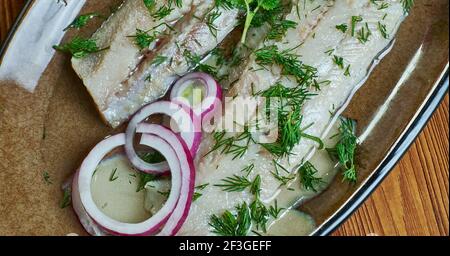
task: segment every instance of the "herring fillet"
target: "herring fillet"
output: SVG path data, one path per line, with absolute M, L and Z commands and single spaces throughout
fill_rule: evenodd
M 305 64 L 318 68 L 318 79 L 322 81 L 329 80 L 330 84 L 317 92 L 317 96 L 306 102 L 303 108 L 304 125 L 313 124 L 306 132 L 310 135 L 325 138 L 329 129 L 334 123 L 340 112 L 339 108 L 345 104 L 368 74 L 374 59 L 390 45 L 394 36 L 405 16 L 401 2 L 397 0 L 386 0 L 389 5 L 387 9 L 379 10 L 377 6 L 365 0 L 356 0 L 352 1 L 334 1 L 324 1 L 329 4 L 329 9 L 325 10 L 312 21 L 307 23 L 308 28 L 301 27 L 288 32 L 287 38 L 292 41 L 296 38 L 298 43 L 304 43 L 294 51 Z M 212 235 L 211 230 L 208 223 L 212 214 L 220 215 L 226 210 L 232 210 L 238 205 L 244 202 L 251 203 L 255 198 L 249 191 L 239 192 L 224 192 L 213 184 L 221 184 L 222 179 L 235 175 L 242 175 L 241 170 L 253 163 L 255 166 L 248 180 L 253 180 L 257 175 L 261 175 L 261 198 L 263 202 L 269 205 L 274 201 L 279 193 L 279 183 L 271 174 L 274 168 L 273 163 L 274 158 L 258 145 L 251 145 L 243 158 L 235 159 L 230 155 L 224 155 L 216 152 L 203 157 L 214 145 L 213 139 L 209 135 L 203 142 L 196 162 L 198 175 L 196 181 L 196 185 L 211 184 L 202 192 L 203 196 L 193 203 L 188 219 L 179 234 L 184 235 Z M 279 75 L 279 68 L 274 67 L 270 70 L 247 71 L 232 90 L 230 95 L 250 95 L 251 84 L 257 85 L 256 91 L 265 90 L 276 82 L 280 82 L 286 86 L 295 86 L 291 80 Z M 279 162 L 291 172 L 304 161 L 308 160 L 317 145 L 313 141 L 303 140 L 293 150 L 293 156 Z M 366 22 L 372 33 L 368 41 L 364 44 L 348 33 L 343 33 L 335 28 L 336 25 L 349 22 L 353 16 L 360 16 L 365 20 L 354 28 L 359 31 Z M 332 57 L 325 53 L 330 49 L 334 49 L 334 54 L 343 57 L 345 64 L 351 66 L 351 76 L 345 76 L 344 71 L 334 63 Z M 378 24 L 380 20 L 385 24 L 389 39 L 384 38 L 378 29 Z M 308 31 L 306 37 L 302 42 L 299 31 Z M 329 114 L 337 106 L 337 112 L 334 117 Z M 286 49 L 279 43 L 280 50 Z
M 215 7 L 200 20 L 194 18 L 184 24 L 179 35 L 173 37 L 159 50 L 154 53 L 154 56 L 163 57 L 167 59 L 162 63 L 154 64 L 151 58 L 141 64 L 136 71 L 132 74 L 130 78 L 121 83 L 119 92 L 107 99 L 106 108 L 101 110 L 107 121 L 114 127 L 118 126 L 125 121 L 135 112 L 144 105 L 152 102 L 164 96 L 175 80 L 189 72 L 192 67 L 188 61 L 185 54 L 188 53 L 194 56 L 204 56 L 214 49 L 218 44 L 222 42 L 225 38 L 238 24 L 239 11 L 235 9 L 231 9 L 214 6 L 215 2 L 212 0 L 211 5 Z M 212 21 L 208 21 L 208 16 L 213 12 L 219 12 L 221 15 Z M 214 35 L 211 31 L 211 27 L 215 27 L 218 29 Z
M 117 91 L 121 82 L 128 77 L 129 73 L 133 71 L 142 59 L 143 53 L 129 36 L 134 35 L 137 29 L 148 30 L 162 23 L 171 23 L 175 22 L 185 14 L 191 10 L 193 0 L 183 0 L 182 7 L 174 6 L 171 14 L 161 20 L 155 20 L 152 16 L 142 0 L 126 0 L 115 13 L 110 16 L 97 31 L 93 34 L 92 39 L 96 41 L 97 45 L 101 48 L 109 47 L 109 49 L 80 59 L 72 58 L 72 65 L 75 71 L 82 80 L 97 105 L 99 110 L 105 109 L 105 105 L 109 96 Z M 156 8 L 167 5 L 168 0 L 156 1 Z M 156 30 L 161 33 L 168 29 L 166 26 L 160 26 Z

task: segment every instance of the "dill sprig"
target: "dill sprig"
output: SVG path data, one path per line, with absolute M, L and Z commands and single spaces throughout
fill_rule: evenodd
M 387 33 L 387 29 L 385 24 L 383 24 L 380 22 L 378 22 L 378 29 L 383 37 L 383 38 L 388 39 L 389 39 L 389 34 Z
M 243 35 L 242 33 L 241 43 L 245 44 L 249 28 L 251 27 L 254 19 L 256 15 L 260 12 L 265 11 L 269 11 L 277 9 L 281 4 L 280 0 L 221 0 L 220 3 L 227 2 L 228 6 L 241 9 L 246 12 L 244 26 Z
M 202 60 L 202 57 L 191 52 L 192 51 L 185 50 L 183 54 L 190 67 L 196 71 L 203 72 L 208 74 L 214 77 L 216 77 L 218 72 L 217 68 L 214 67 L 210 65 L 204 64 Z
M 227 210 L 220 216 L 212 215 L 210 219 L 209 224 L 212 228 L 212 232 L 219 235 L 224 236 L 246 236 L 250 230 L 252 222 L 250 210 L 247 204 L 243 203 L 242 205 L 237 206 L 234 213 Z
M 240 158 L 245 155 L 251 142 L 255 143 L 248 126 L 244 126 L 244 130 L 241 134 L 234 137 L 227 137 L 226 131 L 216 132 L 214 133 L 213 137 L 215 141 L 215 145 L 213 147 L 206 155 L 208 155 L 214 151 L 221 150 L 221 154 L 233 154 L 233 160 Z
M 414 4 L 414 0 L 403 0 L 399 1 L 401 2 L 405 13 L 410 13 L 411 9 L 412 9 Z
M 274 205 L 270 207 L 268 211 L 271 216 L 275 219 L 277 219 L 278 218 L 280 213 L 285 209 L 283 208 L 279 208 L 278 205 L 277 200 L 275 200 Z
M 251 219 L 255 222 L 257 231 L 258 230 L 262 230 L 265 234 L 267 232 L 267 228 L 266 228 L 268 220 L 269 220 L 270 214 L 267 208 L 261 201 L 257 199 L 250 204 L 250 207 Z
M 155 175 L 142 172 L 138 172 L 138 180 L 139 180 L 136 192 L 139 192 L 145 189 L 146 184 L 151 181 L 157 180 L 157 176 Z M 159 163 L 165 161 L 165 159 L 159 152 L 155 151 L 155 152 L 144 153 L 139 155 L 142 160 L 148 163 Z
M 319 172 L 313 164 L 309 162 L 305 162 L 299 169 L 298 171 L 300 180 L 300 182 L 306 190 L 310 190 L 314 192 L 317 192 L 317 186 L 323 183 L 322 178 L 316 177 L 315 175 Z
M 46 171 L 44 172 L 43 173 L 43 178 L 45 182 L 49 185 L 53 184 L 51 180 L 51 178 L 48 172 Z
M 216 38 L 217 38 L 218 27 L 217 26 L 215 23 L 215 21 L 223 14 L 218 10 L 220 9 L 216 9 L 214 10 L 206 16 L 206 25 L 207 25 L 209 29 L 211 34 Z
M 88 39 L 82 38 L 77 36 L 68 43 L 61 45 L 62 46 L 54 45 L 53 47 L 55 50 L 67 53 L 69 53 L 75 58 L 81 58 L 85 57 L 90 54 L 95 53 L 109 49 L 109 47 L 103 48 L 102 49 L 98 47 L 96 41 L 92 39 Z
M 312 83 L 313 79 L 317 77 L 317 69 L 305 64 L 299 60 L 299 56 L 293 53 L 293 52 L 298 46 L 294 48 L 280 51 L 278 47 L 274 45 L 270 45 L 272 46 L 267 46 L 260 49 L 255 52 L 256 57 L 256 61 L 260 66 L 279 65 L 282 69 L 282 75 L 290 75 L 294 77 L 300 85 L 308 85 Z
M 271 28 L 266 37 L 269 40 L 275 40 L 280 41 L 286 34 L 289 29 L 294 28 L 298 25 L 298 23 L 293 21 L 287 20 L 278 20 L 278 19 L 271 22 L 270 21 Z
M 149 11 L 153 11 L 156 5 L 156 0 L 143 0 L 144 4 L 147 8 Z
M 162 26 L 166 26 L 168 29 L 173 30 L 173 29 L 169 24 L 165 23 L 162 23 L 148 30 L 136 29 L 136 33 L 133 35 L 127 37 L 132 38 L 134 38 L 135 42 L 135 43 L 141 50 L 147 48 L 161 36 L 164 34 L 156 30 L 158 28 Z
M 250 188 L 251 193 L 257 196 L 259 196 L 260 189 L 261 183 L 261 178 L 259 175 L 252 181 L 250 181 L 247 177 L 235 175 L 234 176 L 225 178 L 226 179 L 222 179 L 222 184 L 218 184 L 214 185 L 214 186 L 222 188 L 223 191 L 228 192 L 241 192 L 247 189 L 248 188 Z
M 112 182 L 118 179 L 118 176 L 116 176 L 117 170 L 117 168 L 116 168 L 114 169 L 113 169 L 110 175 L 109 180 L 111 182 Z
M 353 183 L 357 182 L 357 171 L 355 163 L 355 156 L 357 145 L 357 138 L 355 135 L 355 124 L 353 120 L 347 119 L 341 119 L 341 125 L 339 130 L 339 134 L 335 135 L 339 137 L 339 141 L 335 147 L 327 150 L 330 156 L 334 159 L 338 160 L 342 167 L 343 171 L 343 180 Z
M 276 179 L 281 183 L 281 186 L 285 186 L 291 181 L 295 179 L 295 177 L 289 174 L 291 173 L 283 166 L 275 160 L 273 160 L 274 168 L 275 166 L 275 171 L 271 172 L 272 176 Z M 284 176 L 280 173 L 280 169 L 288 175 Z
M 168 57 L 160 55 L 157 55 L 153 60 L 151 64 L 155 66 L 158 66 L 162 64 L 169 59 Z
M 63 197 L 60 203 L 60 208 L 62 209 L 66 208 L 71 205 L 71 189 L 70 187 L 63 189 Z
M 198 185 L 200 186 L 195 187 L 195 191 L 193 197 L 193 202 L 197 201 L 202 195 L 203 197 L 203 194 L 199 191 L 202 191 L 208 187 L 209 186 L 209 182 L 208 184 Z
M 267 98 L 268 100 L 267 108 L 270 108 L 270 99 L 277 98 L 279 102 L 276 110 L 277 112 L 279 135 L 275 143 L 261 145 L 272 154 L 278 157 L 283 157 L 289 155 L 293 148 L 299 143 L 302 138 L 311 139 L 318 142 L 322 146 L 323 144 L 320 139 L 305 133 L 305 130 L 310 127 L 302 128 L 303 121 L 302 108 L 306 100 L 308 100 L 316 94 L 310 93 L 305 87 L 298 86 L 291 88 L 286 87 L 280 83 L 276 84 L 260 94 L 263 97 Z
M 355 36 L 356 28 L 357 23 L 361 22 L 364 19 L 360 16 L 352 16 L 351 21 L 351 35 L 354 36 Z
M 88 22 L 94 18 L 98 17 L 104 19 L 105 17 L 98 13 L 90 13 L 82 15 L 81 15 L 74 19 L 74 20 L 69 26 L 64 29 L 64 31 L 66 31 L 70 29 L 80 29 L 85 26 L 86 26 Z
M 348 25 L 344 23 L 343 24 L 337 25 L 336 24 L 336 29 L 337 29 L 343 32 L 344 33 L 346 33 L 348 29 Z
M 372 34 L 370 30 L 367 21 L 364 26 L 362 26 L 360 30 L 359 30 L 357 34 L 357 38 L 362 44 L 366 43 L 369 39 L 369 38 Z
M 255 165 L 253 164 L 250 165 L 242 169 L 241 172 L 247 173 L 246 174 L 246 176 L 247 178 L 255 167 Z

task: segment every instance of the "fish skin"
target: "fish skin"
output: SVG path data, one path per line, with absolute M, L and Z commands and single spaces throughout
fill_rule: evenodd
M 164 96 L 167 92 L 172 84 L 180 77 L 188 73 L 191 68 L 183 55 L 186 50 L 198 56 L 203 56 L 207 54 L 217 46 L 238 24 L 239 11 L 235 9 L 226 9 L 217 7 L 221 14 L 213 23 L 218 28 L 216 37 L 212 34 L 206 21 L 202 20 L 193 19 L 188 23 L 184 24 L 179 35 L 172 37 L 168 43 L 164 45 L 161 49 L 154 53 L 154 56 L 170 56 L 172 57 L 156 67 L 152 63 L 152 57 L 140 65 L 138 70 L 127 80 L 120 84 L 121 91 L 109 98 L 105 109 L 100 110 L 108 122 L 115 128 L 119 125 L 129 119 L 129 117 L 143 106 L 156 100 Z M 210 4 L 213 6 L 214 2 Z M 147 80 L 151 77 L 150 81 Z
M 327 80 L 331 81 L 330 85 L 317 92 L 317 96 L 307 102 L 303 108 L 304 125 L 313 124 L 306 132 L 311 135 L 326 139 L 329 128 L 333 126 L 340 112 L 331 117 L 329 113 L 333 105 L 339 107 L 345 105 L 359 85 L 367 76 L 373 61 L 386 47 L 391 44 L 391 39 L 385 39 L 374 27 L 383 15 L 388 12 L 385 21 L 389 34 L 393 37 L 405 16 L 401 3 L 397 0 L 389 0 L 390 7 L 386 10 L 379 10 L 367 1 L 359 0 L 347 1 L 338 1 L 321 15 L 317 15 L 317 22 L 308 23 L 311 29 L 303 40 L 303 44 L 295 50 L 303 62 L 318 69 L 318 79 L 322 81 Z M 255 166 L 248 180 L 252 180 L 259 174 L 261 178 L 261 200 L 269 206 L 276 199 L 280 191 L 279 183 L 270 173 L 274 168 L 272 162 L 274 158 L 258 145 L 251 145 L 243 158 L 235 159 L 230 155 L 223 155 L 218 152 L 214 152 L 205 156 L 213 147 L 214 142 L 211 136 L 207 136 L 202 143 L 199 155 L 196 160 L 197 168 L 197 175 L 196 184 L 212 184 L 202 191 L 203 196 L 193 203 L 189 217 L 178 235 L 213 235 L 208 223 L 212 214 L 220 215 L 226 210 L 232 210 L 235 206 L 245 202 L 249 204 L 254 200 L 254 196 L 248 191 L 238 192 L 226 192 L 212 185 L 221 183 L 222 179 L 235 175 L 243 175 L 240 170 L 253 163 Z M 294 86 L 292 80 L 279 76 L 279 67 L 273 67 L 269 70 L 253 71 L 252 74 L 244 73 L 242 78 L 230 92 L 230 95 L 251 95 L 251 83 L 257 86 L 256 91 L 265 90 L 278 81 L 287 86 Z M 352 16 L 362 15 L 367 22 L 372 31 L 373 35 L 366 44 L 362 44 L 355 38 L 341 32 L 334 27 L 338 24 L 348 23 Z M 303 161 L 307 161 L 318 147 L 313 141 L 303 140 L 292 150 L 294 155 L 287 159 L 279 161 L 288 171 L 294 171 Z M 334 47 L 337 55 L 342 55 L 348 64 L 352 65 L 352 76 L 348 77 L 344 76 L 344 71 L 335 65 L 330 57 L 324 53 L 330 47 Z M 295 31 L 290 31 L 286 38 L 295 38 Z M 302 38 L 302 33 L 296 33 L 297 38 Z M 257 65 L 253 62 L 248 66 Z M 358 31 L 362 24 L 358 24 Z

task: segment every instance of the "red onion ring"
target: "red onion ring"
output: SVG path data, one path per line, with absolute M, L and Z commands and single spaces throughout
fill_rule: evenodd
M 221 87 L 213 77 L 208 74 L 199 72 L 195 72 L 184 76 L 176 82 L 172 89 L 170 97 L 171 101 L 187 106 L 193 109 L 194 113 L 204 119 L 206 115 L 218 108 L 221 104 L 222 96 L 223 92 Z M 190 85 L 189 81 L 196 80 L 200 81 L 203 85 L 205 89 L 206 93 L 205 97 L 199 106 L 193 106 L 181 95 Z
M 72 206 L 80 222 L 83 227 L 90 235 L 95 236 L 105 236 L 110 235 L 103 230 L 100 226 L 96 224 L 94 220 L 88 215 L 85 209 L 82 204 L 78 187 L 78 179 L 79 171 L 78 169 L 71 179 L 71 183 L 72 193 L 71 195 L 72 199 Z
M 145 135 L 144 143 L 148 146 L 153 146 L 157 145 L 156 149 L 167 159 L 171 171 L 172 181 L 171 192 L 168 199 L 160 211 L 146 221 L 135 224 L 125 223 L 117 221 L 104 214 L 95 203 L 92 197 L 91 188 L 92 177 L 96 168 L 105 156 L 114 149 L 125 144 L 125 134 L 118 134 L 102 141 L 90 152 L 81 165 L 78 178 L 78 186 L 81 202 L 88 215 L 104 230 L 111 234 L 128 236 L 131 235 L 141 236 L 154 234 L 162 228 L 169 218 L 176 207 L 180 197 L 182 181 L 182 176 L 181 169 L 184 169 L 191 164 L 184 162 L 181 164 L 174 149 L 165 140 L 153 135 Z M 189 154 L 184 159 L 189 159 Z M 184 154 L 187 152 L 179 152 Z M 184 143 L 177 143 L 181 145 Z M 186 181 L 190 182 L 188 178 Z
M 191 156 L 184 142 L 179 138 L 170 130 L 163 126 L 159 125 L 142 123 L 138 127 L 138 132 L 143 133 L 141 144 L 149 144 L 148 138 L 149 134 L 154 134 L 160 136 L 166 140 L 172 148 L 173 147 L 179 158 L 181 165 L 186 164 L 186 168 L 182 168 L 182 176 L 181 193 L 177 205 L 166 224 L 158 235 L 169 236 L 176 235 L 184 223 L 189 213 L 193 198 L 195 187 L 195 167 Z M 184 152 L 184 153 L 178 154 L 178 152 Z M 190 171 L 183 171 L 187 169 Z
M 126 135 L 125 152 L 131 163 L 139 170 L 147 173 L 160 174 L 167 172 L 168 168 L 167 162 L 164 162 L 156 164 L 151 164 L 146 162 L 139 157 L 136 152 L 133 144 L 136 131 L 138 125 L 152 115 L 157 114 L 164 114 L 170 116 L 177 124 L 181 132 L 180 135 L 187 145 L 190 150 L 190 153 L 193 157 L 196 153 L 200 144 L 201 134 L 201 124 L 196 114 L 191 112 L 191 110 L 174 103 L 166 101 L 160 101 L 148 105 L 139 110 L 130 121 L 126 131 Z

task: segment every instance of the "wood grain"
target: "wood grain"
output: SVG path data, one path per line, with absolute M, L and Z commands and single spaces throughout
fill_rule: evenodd
M 395 169 L 375 192 L 351 218 L 333 234 L 338 236 L 347 235 L 353 236 L 358 235 L 449 235 L 449 106 L 449 96 L 447 95 L 441 105 L 417 140 Z M 0 0 L 0 42 L 4 39 L 15 18 L 19 13 L 24 4 L 25 0 Z

